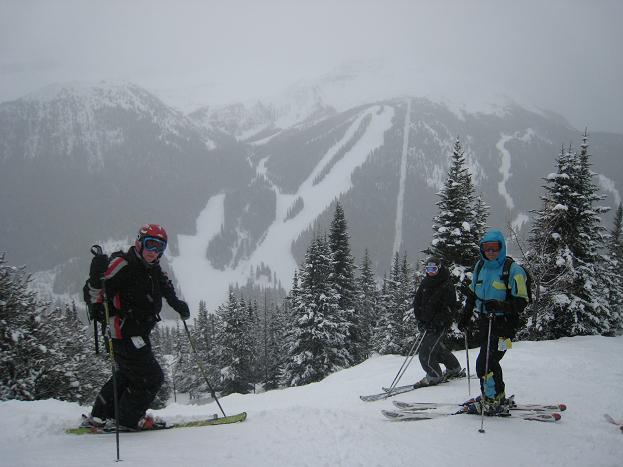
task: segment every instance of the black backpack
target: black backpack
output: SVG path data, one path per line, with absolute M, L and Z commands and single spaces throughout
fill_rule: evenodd
M 107 352 L 109 350 L 108 346 L 106 330 L 107 323 L 105 317 L 103 305 L 99 305 L 91 303 L 89 278 L 87 278 L 83 287 L 83 298 L 87 305 L 88 315 L 89 321 L 93 323 L 94 335 L 95 350 L 99 355 L 99 334 L 103 335 L 106 345 Z M 111 254 L 108 258 L 109 263 L 113 258 L 120 257 L 124 257 L 125 253 L 122 251 L 118 251 Z M 100 247 L 95 244 L 91 251 L 95 255 L 102 255 L 103 253 Z M 93 250 L 96 246 L 100 250 Z
M 509 287 L 509 283 L 510 269 L 513 262 L 515 262 L 513 258 L 509 256 L 506 256 L 502 271 L 502 279 L 505 285 L 506 291 L 506 302 L 511 298 L 511 290 Z M 520 265 L 526 274 L 526 285 L 528 298 L 528 302 L 531 303 L 533 302 L 532 284 L 533 283 L 532 276 L 529 270 L 524 266 Z M 475 284 L 480 271 L 482 267 L 483 263 L 481 259 L 479 259 L 475 267 L 474 271 L 473 280 L 474 284 Z

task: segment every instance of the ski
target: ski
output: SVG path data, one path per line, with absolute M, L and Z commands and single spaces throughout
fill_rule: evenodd
M 361 400 L 366 402 L 373 401 L 383 400 L 394 396 L 400 394 L 424 387 L 432 387 L 435 385 L 428 385 L 422 384 L 418 383 L 390 388 L 383 387 L 383 392 L 381 393 L 369 395 L 364 395 L 360 396 Z M 436 384 L 442 384 L 453 380 L 462 378 L 466 376 L 464 368 L 461 373 L 454 377 L 443 380 Z
M 235 415 L 184 422 L 168 424 L 164 426 L 146 430 L 120 431 L 120 433 L 136 433 L 156 431 L 178 428 L 184 428 L 208 426 L 243 422 L 247 417 L 246 411 Z M 117 432 L 114 430 L 104 430 L 103 428 L 91 427 L 79 427 L 75 428 L 70 428 L 65 430 L 65 433 L 74 435 L 93 434 L 113 434 Z
M 429 410 L 444 407 L 460 407 L 472 403 L 477 402 L 477 399 L 471 399 L 461 404 L 451 403 L 444 403 L 410 402 L 392 401 L 395 407 L 401 411 L 418 411 Z M 551 412 L 565 411 L 567 407 L 566 404 L 561 403 L 557 404 L 518 404 L 513 402 L 509 409 L 513 410 L 520 411 Z
M 612 416 L 608 414 L 604 414 L 604 418 L 610 423 L 616 426 L 618 426 L 621 431 L 622 433 L 623 431 L 623 420 L 615 420 Z
M 381 410 L 382 414 L 387 418 L 393 421 L 410 421 L 427 420 L 457 415 L 476 415 L 480 416 L 480 414 L 474 414 L 467 412 L 461 411 L 449 413 L 437 412 L 403 412 L 399 411 Z M 556 412 L 545 413 L 543 412 L 526 412 L 528 413 L 492 415 L 495 417 L 527 420 L 552 423 L 561 419 L 561 415 Z

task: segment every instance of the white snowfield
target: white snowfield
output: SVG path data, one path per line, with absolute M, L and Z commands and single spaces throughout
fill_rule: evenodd
M 124 467 L 188 466 L 396 466 L 566 466 L 623 466 L 623 436 L 617 427 L 604 421 L 603 413 L 610 413 L 616 420 L 623 417 L 623 336 L 615 337 L 580 337 L 541 342 L 517 342 L 502 360 L 508 392 L 515 394 L 518 402 L 567 403 L 568 409 L 557 424 L 485 417 L 485 434 L 478 433 L 481 417 L 466 415 L 424 421 L 394 422 L 384 419 L 379 410 L 393 407 L 390 400 L 364 403 L 357 396 L 376 392 L 391 383 L 404 358 L 400 356 L 374 357 L 355 367 L 334 374 L 318 383 L 259 394 L 231 395 L 220 400 L 227 413 L 248 412 L 247 422 L 237 424 L 153 432 L 120 434 L 120 452 Z M 49 400 L 33 402 L 6 401 L 0 403 L 0 466 L 73 466 L 80 467 L 113 465 L 116 458 L 115 435 L 66 435 L 63 430 L 78 423 L 80 414 L 89 410 L 72 403 Z M 427 402 L 460 402 L 468 398 L 467 380 L 462 379 L 396 396 L 397 400 Z M 202 406 L 173 404 L 155 413 L 172 421 L 202 417 L 219 411 L 215 403 Z M 400 383 L 412 382 L 422 377 L 423 373 L 416 358 Z M 470 349 L 470 366 L 474 370 L 477 349 Z M 477 380 L 472 380 L 471 396 L 477 393 Z M 457 357 L 465 363 L 465 352 L 456 352 Z

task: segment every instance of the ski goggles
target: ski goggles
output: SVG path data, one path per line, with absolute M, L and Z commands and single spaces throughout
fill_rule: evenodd
M 490 242 L 483 242 L 481 245 L 481 250 L 486 253 L 495 253 L 500 251 L 501 247 L 500 243 L 497 241 L 494 241 Z
M 429 264 L 424 267 L 426 273 L 433 274 L 437 273 L 439 270 L 439 266 L 434 264 Z
M 166 249 L 167 242 L 157 238 L 153 237 L 145 237 L 142 242 L 143 248 L 146 250 L 154 252 L 161 253 Z

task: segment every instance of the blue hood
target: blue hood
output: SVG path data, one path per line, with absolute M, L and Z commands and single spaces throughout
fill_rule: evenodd
M 480 256 L 483 261 L 484 268 L 497 268 L 502 266 L 505 260 L 506 256 L 506 245 L 504 237 L 501 231 L 496 229 L 492 229 L 487 232 L 480 241 L 479 245 L 480 247 Z M 498 257 L 494 260 L 488 260 L 484 255 L 482 251 L 482 244 L 486 242 L 491 242 L 493 241 L 497 241 L 501 244 L 501 249 Z

